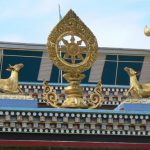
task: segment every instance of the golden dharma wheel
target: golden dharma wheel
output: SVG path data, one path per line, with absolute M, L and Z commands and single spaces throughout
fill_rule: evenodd
M 98 48 L 97 40 L 93 34 L 90 30 L 79 18 L 71 9 L 65 16 L 56 26 L 51 32 L 48 38 L 48 44 L 47 42 L 49 56 L 50 58 L 56 66 L 65 72 L 82 72 L 89 69 L 95 61 L 97 56 Z

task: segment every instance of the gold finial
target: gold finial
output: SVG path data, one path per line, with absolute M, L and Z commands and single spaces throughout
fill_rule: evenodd
M 150 28 L 146 26 L 145 26 L 144 30 L 144 34 L 147 36 L 150 36 Z

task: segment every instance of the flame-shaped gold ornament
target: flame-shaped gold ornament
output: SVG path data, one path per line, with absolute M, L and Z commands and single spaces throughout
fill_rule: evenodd
M 48 38 L 48 44 L 47 42 L 49 56 L 50 58 L 57 67 L 65 72 L 66 73 L 62 76 L 69 82 L 69 86 L 66 87 L 65 90 L 67 97 L 63 104 L 62 103 L 62 107 L 81 108 L 88 108 L 87 104 L 83 99 L 82 93 L 83 91 L 81 87 L 79 86 L 81 81 L 85 76 L 85 75 L 81 73 L 89 69 L 95 61 L 98 53 L 98 46 L 97 41 L 94 35 L 90 30 L 80 19 L 71 9 L 65 16 L 56 26 L 51 32 Z

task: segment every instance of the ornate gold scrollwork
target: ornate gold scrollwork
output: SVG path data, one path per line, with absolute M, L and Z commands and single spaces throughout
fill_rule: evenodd
M 46 104 L 51 106 L 55 108 L 59 108 L 60 107 L 58 103 L 58 99 L 56 93 L 54 92 L 53 91 L 51 86 L 49 86 L 47 81 L 44 82 L 44 83 L 43 98 L 41 99 L 45 100 L 43 101 L 47 103 Z
M 90 96 L 90 100 L 88 102 L 90 106 L 89 107 L 90 109 L 94 109 L 101 106 L 104 100 L 104 98 L 102 94 L 102 84 L 100 80 L 97 85 L 94 90 L 94 91 Z

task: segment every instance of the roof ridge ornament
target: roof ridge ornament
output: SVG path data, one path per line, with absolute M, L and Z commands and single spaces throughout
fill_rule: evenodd
M 146 36 L 150 36 L 150 27 L 149 27 L 146 25 L 144 29 L 144 33 Z
M 98 52 L 98 46 L 96 38 L 92 32 L 81 20 L 75 13 L 73 10 L 69 10 L 67 14 L 59 22 L 54 28 L 49 35 L 47 44 L 49 57 L 57 67 L 65 72 L 66 73 L 62 76 L 69 82 L 69 86 L 65 88 L 65 94 L 67 94 L 67 98 L 64 102 L 62 106 L 63 107 L 85 108 L 88 108 L 88 106 L 83 99 L 82 93 L 83 91 L 81 87 L 79 86 L 82 79 L 84 79 L 85 75 L 81 73 L 91 68 L 91 67 L 96 60 L 96 59 Z

